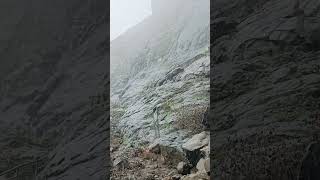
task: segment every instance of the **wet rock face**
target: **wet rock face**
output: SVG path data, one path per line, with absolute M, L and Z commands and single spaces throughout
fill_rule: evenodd
M 90 105 L 90 97 L 102 93 L 108 89 L 105 85 L 104 79 L 107 72 L 106 50 L 108 39 L 106 33 L 107 23 L 105 15 L 108 1 L 94 1 L 72 0 L 67 2 L 59 1 L 46 2 L 36 0 L 25 4 L 15 1 L 3 1 L 0 7 L 10 11 L 10 17 L 8 22 L 1 21 L 5 28 L 0 31 L 1 44 L 0 49 L 1 54 L 0 71 L 1 96 L 0 101 L 1 130 L 5 131 L 0 138 L 0 150 L 6 155 L 0 158 L 0 172 L 22 163 L 32 161 L 36 158 L 49 157 L 49 161 L 39 175 L 39 178 L 56 179 L 62 178 L 69 179 L 97 179 L 105 177 L 106 160 L 107 146 L 107 120 L 108 114 L 101 104 L 93 109 Z M 1 38 L 8 35 L 9 39 Z
M 310 37 L 312 49 L 316 51 L 320 49 L 320 34 L 319 36 L 320 32 L 320 24 L 318 28 L 313 30 L 311 33 Z
M 216 18 L 218 19 L 214 19 L 212 23 L 211 21 L 212 26 L 216 27 L 215 28 L 215 33 L 213 35 L 213 39 L 218 39 L 218 38 L 228 34 L 233 33 L 236 31 L 236 27 L 237 23 L 236 22 L 228 21 L 228 19 L 222 18 Z
M 212 159 L 215 165 L 213 173 L 213 177 L 225 176 L 229 179 L 228 171 L 233 172 L 235 177 L 258 178 L 250 175 L 246 169 L 254 169 L 254 174 L 263 176 L 265 169 L 271 170 L 267 178 L 284 178 L 272 168 L 281 162 L 290 162 L 288 167 L 283 167 L 284 171 L 291 172 L 297 177 L 299 170 L 299 163 L 305 148 L 313 139 L 309 132 L 316 135 L 319 128 L 317 124 L 318 105 L 319 97 L 313 93 L 319 91 L 319 73 L 318 69 L 319 63 L 319 50 L 313 46 L 311 42 L 317 42 L 317 37 L 312 37 L 312 32 L 316 31 L 320 22 L 318 10 L 320 3 L 312 0 L 301 1 L 299 6 L 305 14 L 304 25 L 304 35 L 299 34 L 301 23 L 296 15 L 291 15 L 296 11 L 294 2 L 287 0 L 282 1 L 271 0 L 267 1 L 255 1 L 252 5 L 246 4 L 250 1 L 218 1 L 213 12 L 214 23 L 212 29 L 215 38 L 213 39 L 211 56 L 214 69 L 211 74 L 211 88 L 212 95 L 210 105 L 212 109 L 210 126 L 214 131 L 212 142 L 215 142 L 213 152 L 218 155 Z M 280 162 L 270 160 L 266 161 L 267 157 L 281 157 Z M 241 7 L 250 7 L 251 11 L 245 11 Z M 257 164 L 253 165 L 249 159 L 254 159 Z M 221 29 L 226 29 L 224 35 Z M 264 155 L 255 155 L 259 152 Z

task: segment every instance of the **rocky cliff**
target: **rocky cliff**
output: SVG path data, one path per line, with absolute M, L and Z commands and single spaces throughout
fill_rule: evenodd
M 319 112 L 320 72 L 319 49 L 320 7 L 319 1 L 308 0 L 300 1 L 282 0 L 253 1 L 247 0 L 235 1 L 231 0 L 217 0 L 212 6 L 211 18 L 212 36 L 211 99 L 212 135 L 211 133 L 212 151 L 213 178 L 222 179 L 296 179 L 300 169 L 300 163 L 306 150 L 307 145 L 314 140 L 319 141 Z
M 0 2 L 1 12 L 0 54 L 1 60 L 0 64 L 1 70 L 0 79 L 1 83 L 0 112 L 1 129 L 0 146 L 1 151 L 0 164 L 0 172 L 23 163 L 27 163 L 36 159 L 46 157 L 47 161 L 38 174 L 39 178 L 56 179 L 104 179 L 106 175 L 107 134 L 108 114 L 105 108 L 101 106 L 93 107 L 91 97 L 99 97 L 108 91 L 108 82 L 104 79 L 108 69 L 107 57 L 109 38 L 106 33 L 108 28 L 107 9 L 107 1 L 94 0 L 48 1 L 34 0 L 26 2 L 4 0 Z
M 122 143 L 123 149 L 113 153 L 115 157 L 120 157 L 127 147 L 139 148 L 156 142 L 162 146 L 172 150 L 166 158 L 170 161 L 176 161 L 180 157 L 173 152 L 179 153 L 183 151 L 182 144 L 189 140 L 199 126 L 198 132 L 202 130 L 201 123 L 201 116 L 209 103 L 209 35 L 210 27 L 209 17 L 210 11 L 209 6 L 210 0 L 165 1 L 156 0 L 152 2 L 152 15 L 111 42 L 111 123 L 114 129 L 112 131 L 120 133 L 126 143 Z M 157 179 L 168 174 L 164 171 Z M 158 117 L 155 117 L 156 112 L 158 112 Z

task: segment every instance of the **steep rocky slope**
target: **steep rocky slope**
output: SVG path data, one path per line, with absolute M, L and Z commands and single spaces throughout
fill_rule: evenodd
M 320 7 L 319 1 L 311 0 L 298 1 L 284 0 L 252 1 L 248 0 L 234 1 L 217 0 L 212 7 L 212 48 L 211 55 L 212 59 L 211 94 L 212 121 L 211 128 L 215 131 L 211 134 L 213 174 L 215 179 L 296 179 L 299 172 L 300 164 L 307 145 L 314 140 L 319 141 L 319 112 L 320 72 L 319 49 Z
M 111 42 L 111 121 L 114 133 L 122 134 L 124 141 L 123 146 L 129 147 L 139 148 L 156 142 L 162 146 L 172 150 L 168 154 L 167 161 L 176 161 L 183 152 L 182 146 L 195 132 L 190 131 L 200 126 L 201 115 L 209 104 L 209 14 L 209 0 L 166 1 L 154 0 L 153 4 L 152 15 Z M 154 107 L 159 109 L 159 123 L 154 121 Z M 192 122 L 194 118 L 197 122 L 193 128 Z M 178 126 L 183 125 L 190 125 L 190 128 Z M 121 154 L 126 148 L 122 150 L 115 152 Z
M 108 114 L 106 109 L 101 106 L 92 107 L 90 96 L 107 93 L 108 89 L 108 83 L 105 78 L 107 71 L 107 51 L 109 38 L 106 33 L 108 28 L 107 9 L 107 1 L 94 0 L 94 1 L 79 0 L 61 1 L 48 1 L 34 0 L 26 2 L 10 1 L 1 1 L 2 22 L 0 52 L 1 60 L 0 64 L 1 70 L 0 79 L 1 83 L 0 114 L 1 133 L 0 142 L 1 155 L 0 160 L 0 172 L 20 164 L 33 161 L 37 158 L 48 158 L 38 178 L 57 179 L 104 179 L 106 175 L 107 135 Z

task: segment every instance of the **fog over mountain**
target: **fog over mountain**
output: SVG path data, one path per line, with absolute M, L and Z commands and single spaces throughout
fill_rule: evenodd
M 127 0 L 111 0 L 110 3 L 110 39 L 113 40 L 126 31 L 131 27 L 139 23 L 139 22 L 143 21 L 143 19 L 151 15 L 151 0 L 141 0 L 137 1 Z
M 177 173 L 177 164 L 190 161 L 194 167 L 199 163 L 205 162 L 207 167 L 209 161 L 208 154 L 203 158 L 198 155 L 193 157 L 186 154 L 185 151 L 193 152 L 204 148 L 208 149 L 209 133 L 205 131 L 201 121 L 204 113 L 209 104 L 209 78 L 210 66 L 209 53 L 210 11 L 209 0 L 151 0 L 152 14 L 138 24 L 127 31 L 111 42 L 111 90 L 111 142 L 113 166 L 112 178 L 117 179 L 124 179 L 130 176 L 137 179 L 142 179 L 150 177 L 157 179 L 169 178 Z M 160 166 L 156 168 L 156 163 L 143 158 L 150 155 L 140 154 L 143 149 L 148 149 L 152 152 L 153 147 L 160 147 L 161 151 L 160 155 L 156 153 L 152 154 L 158 159 Z M 203 144 L 196 148 L 183 145 L 190 141 L 198 141 L 200 137 Z M 198 174 L 191 174 L 184 177 L 195 176 L 194 178 L 209 178 L 205 171 Z M 155 112 L 158 112 L 159 123 L 155 119 Z M 123 170 L 118 168 L 126 165 L 130 168 Z M 200 133 L 195 139 L 192 139 L 193 135 Z M 161 156 L 166 163 L 161 162 Z M 136 164 L 143 163 L 142 167 Z

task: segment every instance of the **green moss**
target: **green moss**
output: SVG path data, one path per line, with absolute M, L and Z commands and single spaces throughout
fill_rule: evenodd
M 174 104 L 175 103 L 171 100 L 167 100 L 161 105 L 163 106 L 161 106 L 163 110 L 167 113 L 172 112 Z
M 172 125 L 169 119 L 167 118 L 164 123 L 163 126 L 163 128 L 168 129 L 169 129 L 173 126 Z
M 132 142 L 127 136 L 123 136 L 121 140 L 121 145 L 122 143 L 125 147 L 129 147 L 132 146 Z
M 208 100 L 209 94 L 207 93 L 199 93 L 201 94 L 197 94 L 193 97 L 197 100 Z

